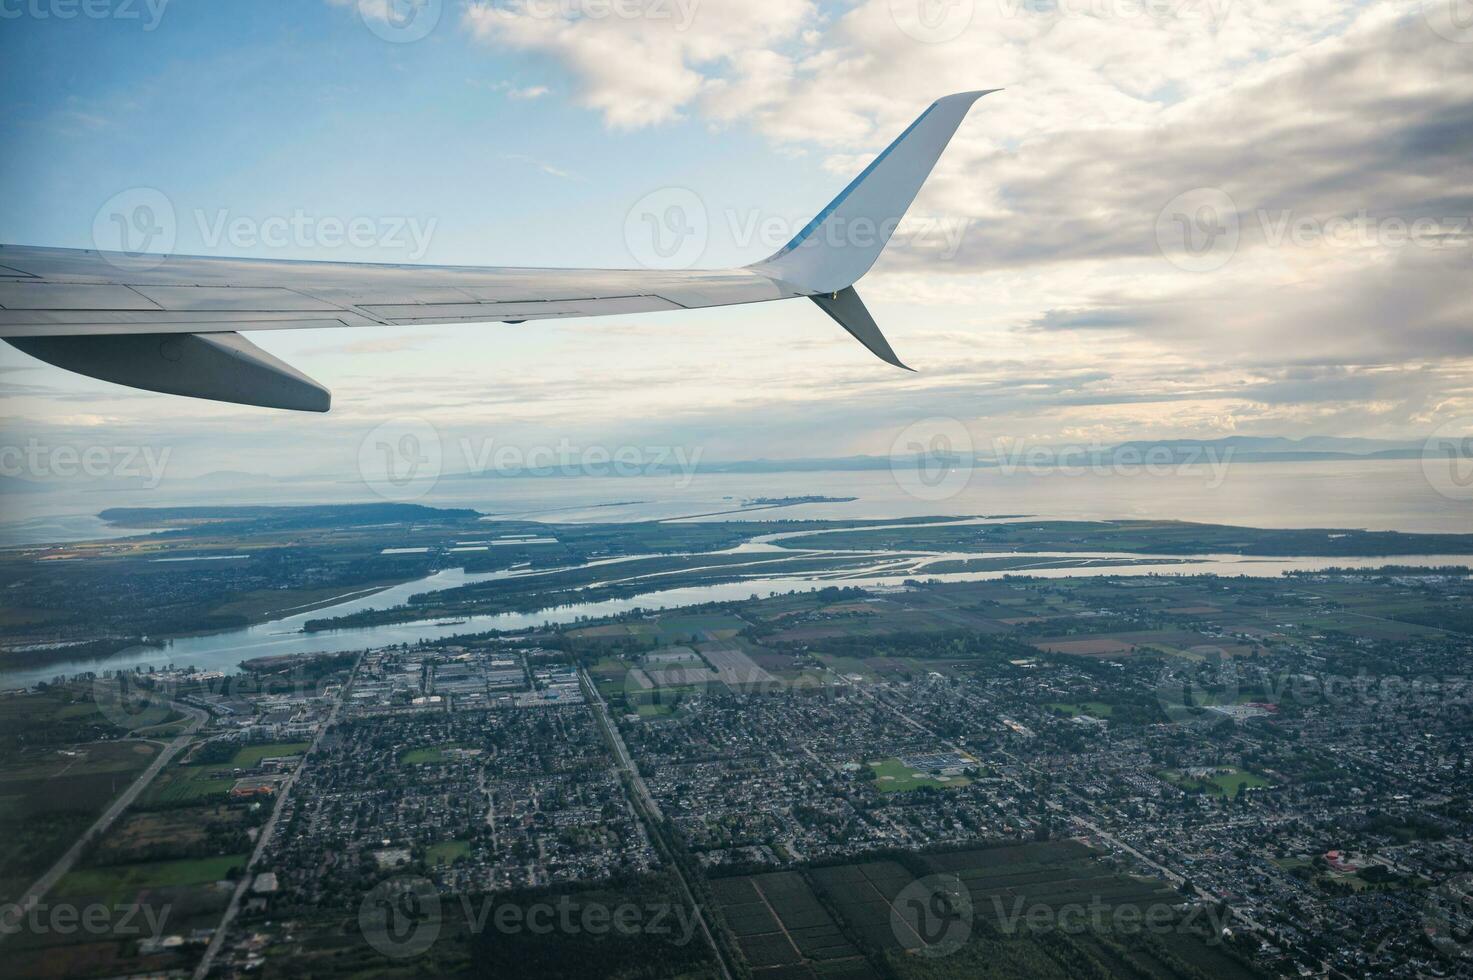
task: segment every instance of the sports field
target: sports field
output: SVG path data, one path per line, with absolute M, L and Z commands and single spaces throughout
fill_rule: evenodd
M 937 789 L 959 788 L 970 784 L 970 778 L 963 776 L 932 776 L 907 768 L 898 758 L 891 758 L 868 764 L 876 773 L 875 785 L 881 792 L 890 793 L 911 791 L 924 788 Z
M 1271 785 L 1268 780 L 1253 772 L 1226 766 L 1210 775 L 1199 776 L 1175 770 L 1161 772 L 1160 777 L 1183 790 L 1198 791 L 1234 798 L 1246 790 L 1265 788 Z

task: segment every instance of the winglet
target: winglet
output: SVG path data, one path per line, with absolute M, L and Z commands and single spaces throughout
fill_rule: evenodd
M 894 352 L 855 290 L 852 286 L 831 294 L 815 295 L 810 298 L 870 351 L 886 362 L 908 371 L 914 370 L 903 363 Z
M 972 105 L 983 96 L 999 89 L 954 94 L 937 100 L 780 251 L 751 268 L 815 295 L 838 293 L 857 282 L 871 268 Z

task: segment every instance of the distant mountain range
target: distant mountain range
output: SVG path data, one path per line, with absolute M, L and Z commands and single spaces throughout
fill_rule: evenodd
M 1426 450 L 1427 441 L 1401 441 L 1346 437 L 1307 437 L 1303 438 L 1234 436 L 1215 440 L 1166 440 L 1125 442 L 1103 451 L 1105 456 L 1116 459 L 1168 452 L 1175 457 L 1204 456 L 1241 462 L 1264 461 L 1364 460 L 1383 459 L 1419 459 Z
M 1248 436 L 1234 436 L 1217 439 L 1136 440 L 1108 446 L 1024 444 L 1016 448 L 982 449 L 970 457 L 955 453 L 938 453 L 901 459 L 936 465 L 969 465 L 981 468 L 1072 466 L 1099 464 L 1120 465 L 1202 463 L 1221 465 L 1227 463 L 1401 460 L 1419 460 L 1428 449 L 1428 440 L 1389 440 L 1349 437 L 1315 436 L 1300 438 Z M 898 461 L 889 456 L 856 455 L 843 457 L 717 461 L 702 460 L 695 469 L 698 474 L 753 474 L 799 472 L 835 472 L 888 470 Z M 170 490 L 226 491 L 243 487 L 288 487 L 330 479 L 339 483 L 344 477 L 274 477 L 259 473 L 219 471 L 193 477 L 168 478 Z M 0 474 L 0 496 L 46 493 L 58 488 L 60 484 Z M 1437 452 L 1473 459 L 1473 439 L 1441 439 Z M 74 489 L 130 489 L 137 481 L 98 480 L 83 484 L 69 483 Z M 441 480 L 496 479 L 504 474 L 445 472 Z M 676 466 L 645 468 L 644 473 L 678 472 Z M 562 475 L 555 471 L 510 474 L 525 477 Z
M 1148 462 L 1160 463 L 1224 461 L 1233 462 L 1278 462 L 1350 460 L 1420 459 L 1425 451 L 1427 442 L 1320 436 L 1302 438 L 1237 436 L 1211 440 L 1184 439 L 1131 441 L 1108 446 L 1054 445 L 1023 445 L 1013 449 L 979 452 L 970 458 L 971 466 L 1000 467 L 1031 461 L 1078 465 L 1087 462 L 1130 464 Z M 699 470 L 709 473 L 749 473 L 888 469 L 893 463 L 892 457 L 861 455 L 831 459 L 753 460 L 718 463 L 703 462 Z M 936 453 L 925 457 L 929 462 L 956 465 L 968 462 L 968 457 L 954 453 Z M 1467 440 L 1462 445 L 1446 442 L 1463 456 L 1473 456 Z

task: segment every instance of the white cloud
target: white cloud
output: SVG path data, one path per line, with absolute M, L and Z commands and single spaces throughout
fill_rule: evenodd
M 474 37 L 492 46 L 547 54 L 565 67 L 578 82 L 580 103 L 600 112 L 612 128 L 635 128 L 666 122 L 679 117 L 740 62 L 751 68 L 754 56 L 791 41 L 815 14 L 809 0 L 630 0 L 620 3 L 556 3 L 549 0 L 499 0 L 471 3 L 465 9 L 463 21 Z

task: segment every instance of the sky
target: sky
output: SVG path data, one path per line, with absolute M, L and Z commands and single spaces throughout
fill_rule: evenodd
M 254 333 L 252 340 L 334 390 L 329 416 L 284 413 L 144 393 L 63 373 L 7 347 L 0 351 L 0 444 L 168 447 L 179 476 L 230 470 L 286 476 L 353 471 L 373 433 L 426 427 L 448 444 L 698 447 L 706 460 L 886 454 L 921 420 L 942 419 L 978 447 L 1252 435 L 1349 435 L 1401 440 L 1473 426 L 1473 0 L 495 0 L 0 0 L 0 243 L 105 247 L 112 215 L 149 201 L 165 248 L 189 254 L 486 265 L 629 267 L 652 261 L 651 216 L 673 199 L 691 203 L 700 220 L 677 261 L 711 268 L 757 261 L 777 249 L 936 97 L 961 90 L 1004 88 L 978 102 L 860 293 L 913 375 L 879 363 L 809 302 L 555 322 Z

